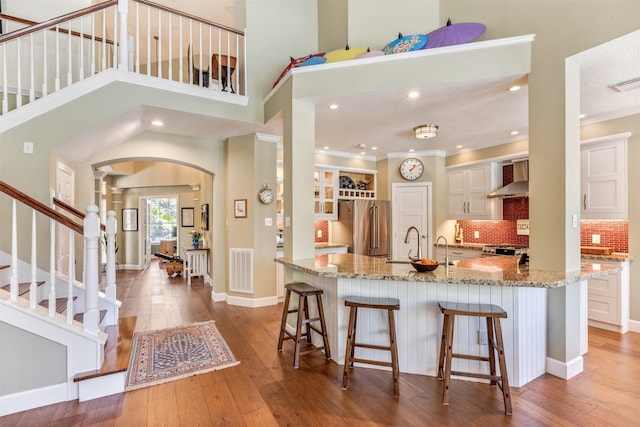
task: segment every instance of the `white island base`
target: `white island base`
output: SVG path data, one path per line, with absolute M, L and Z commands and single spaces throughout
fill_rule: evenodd
M 509 381 L 512 386 L 519 387 L 545 373 L 547 346 L 547 289 L 532 287 L 473 285 L 322 277 L 305 273 L 304 281 L 324 291 L 323 302 L 333 360 L 340 364 L 344 363 L 349 310 L 344 305 L 345 298 L 349 296 L 394 297 L 400 299 L 400 310 L 395 312 L 399 364 L 400 372 L 436 376 L 442 325 L 442 316 L 437 307 L 437 301 L 443 301 L 497 304 L 507 312 L 508 317 L 501 320 Z M 454 340 L 454 352 L 478 355 L 488 355 L 488 346 L 479 344 L 479 330 L 486 331 L 486 322 L 484 318 L 456 316 Z M 357 329 L 358 342 L 388 345 L 387 311 L 364 309 L 358 311 Z M 480 361 L 453 359 L 453 370 L 488 373 L 488 364 Z M 389 352 L 358 348 L 359 357 L 390 362 Z M 314 344 L 318 345 L 322 338 L 314 336 Z

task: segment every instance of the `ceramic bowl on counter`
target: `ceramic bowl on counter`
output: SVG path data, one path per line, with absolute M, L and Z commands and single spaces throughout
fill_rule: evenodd
M 423 261 L 412 261 L 411 264 L 418 272 L 422 272 L 433 271 L 437 268 L 439 264 L 434 260 L 428 260 L 427 264 L 422 262 Z

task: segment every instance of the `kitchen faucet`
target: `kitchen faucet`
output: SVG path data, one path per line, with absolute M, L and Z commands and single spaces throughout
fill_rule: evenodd
M 411 231 L 415 229 L 417 236 L 417 257 L 412 257 L 411 254 L 411 250 L 409 250 L 408 257 L 411 260 L 419 260 L 422 258 L 421 247 L 421 236 L 419 231 L 416 226 L 411 226 L 407 231 L 405 238 L 404 243 L 408 244 L 409 242 L 409 236 Z
M 443 239 L 445 243 L 445 274 L 448 275 L 449 271 L 449 249 L 447 240 L 445 236 L 442 235 L 437 238 L 436 243 L 436 259 L 438 259 L 439 243 L 441 239 Z

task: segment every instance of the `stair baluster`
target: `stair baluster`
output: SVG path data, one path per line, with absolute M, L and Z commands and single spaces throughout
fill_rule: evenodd
M 113 211 L 108 211 L 107 216 L 106 225 L 107 244 L 106 277 L 107 284 L 105 291 L 106 297 L 112 301 L 116 301 L 116 292 L 115 251 L 115 236 L 117 228 L 116 213 Z
M 52 217 L 50 220 L 50 254 L 49 277 L 49 315 L 50 317 L 54 317 L 56 313 L 55 309 L 56 293 L 56 222 Z M 52 200 L 53 198 L 53 191 L 52 193 Z M 53 208 L 53 202 L 52 205 Z
M 73 284 L 75 280 L 75 265 L 74 267 L 75 253 L 74 234 L 73 230 L 69 229 L 68 244 L 69 245 L 68 252 L 68 273 L 67 296 L 67 307 L 66 311 L 67 319 L 67 324 L 72 324 L 74 315 L 73 302 Z
M 30 309 L 35 309 L 38 301 L 37 282 L 37 276 L 36 278 L 37 271 L 36 266 L 37 262 L 36 231 L 36 211 L 32 208 L 32 225 L 31 248 L 31 278 L 29 295 L 30 305 Z
M 12 261 L 11 262 L 10 285 L 10 300 L 16 303 L 18 296 L 18 265 L 17 242 L 17 203 L 14 198 L 12 201 L 12 229 L 11 252 Z

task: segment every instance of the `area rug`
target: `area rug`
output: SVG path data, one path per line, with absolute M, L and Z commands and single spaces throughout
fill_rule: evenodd
M 215 321 L 208 321 L 180 327 L 151 331 L 136 332 L 134 335 L 125 388 L 128 391 L 234 366 L 240 363 L 236 359 L 215 325 Z

